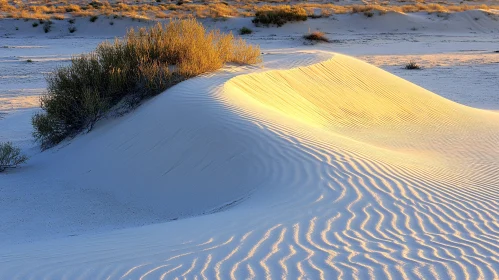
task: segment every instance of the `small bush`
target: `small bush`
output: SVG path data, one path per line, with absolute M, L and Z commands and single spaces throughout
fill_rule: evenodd
M 246 27 L 242 27 L 239 31 L 239 34 L 242 35 L 252 34 L 253 33 L 253 29 L 252 31 L 251 29 Z
M 29 63 L 33 63 L 33 60 L 29 59 L 25 62 Z
M 285 6 L 283 7 L 279 7 L 268 10 L 261 10 L 256 12 L 255 17 L 252 21 L 257 26 L 261 24 L 265 26 L 275 25 L 279 27 L 283 25 L 288 22 L 301 21 L 307 21 L 307 14 L 305 10 L 300 7 L 295 7 Z
M 311 41 L 318 42 L 330 42 L 330 40 L 326 37 L 324 33 L 319 31 L 314 31 L 314 32 L 304 35 L 304 39 Z
M 49 20 L 50 21 L 45 21 L 43 25 L 44 32 L 47 33 L 51 31 L 52 26 L 52 22 Z
M 410 70 L 417 70 L 421 69 L 421 66 L 419 65 L 414 61 L 410 61 L 410 62 L 406 64 L 404 68 Z
M 98 16 L 94 16 L 90 17 L 90 22 L 95 22 L 98 18 Z
M 369 18 L 374 16 L 374 13 L 371 11 L 365 11 L 363 14 L 367 17 Z
M 11 142 L 0 142 L 0 172 L 4 171 L 8 168 L 14 168 L 18 166 L 18 165 L 26 162 L 28 158 L 27 157 L 27 156 L 21 154 L 21 152 L 19 148 L 13 146 Z
M 33 22 L 32 25 L 33 27 L 37 27 L 39 24 L 37 22 Z
M 42 148 L 47 148 L 85 129 L 90 130 L 96 121 L 104 115 L 107 110 L 124 98 L 138 101 L 157 94 L 185 79 L 218 69 L 228 62 L 250 64 L 260 61 L 260 47 L 249 45 L 242 39 L 235 39 L 232 34 L 224 34 L 219 31 L 206 32 L 204 26 L 192 18 L 188 20 L 175 20 L 165 25 L 158 24 L 154 27 L 129 30 L 123 39 L 101 43 L 94 52 L 73 58 L 70 66 L 58 68 L 47 76 L 47 94 L 41 97 L 41 106 L 44 111 L 33 116 L 34 137 L 41 142 Z
M 75 19 L 70 19 L 67 21 L 71 24 L 74 24 L 75 23 Z
M 68 29 L 68 30 L 70 33 L 74 33 L 76 31 L 76 27 L 74 26 L 70 26 Z

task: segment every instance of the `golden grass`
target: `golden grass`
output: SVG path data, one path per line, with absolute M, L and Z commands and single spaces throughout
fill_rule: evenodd
M 330 42 L 330 40 L 326 37 L 324 32 L 316 31 L 304 35 L 304 37 L 303 38 L 310 41 L 319 42 Z

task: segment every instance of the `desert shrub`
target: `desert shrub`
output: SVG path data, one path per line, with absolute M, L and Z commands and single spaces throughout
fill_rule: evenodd
M 301 21 L 307 21 L 307 14 L 305 10 L 300 7 L 281 6 L 273 8 L 268 9 L 268 8 L 260 10 L 256 12 L 255 17 L 252 21 L 257 26 L 261 24 L 265 26 L 274 25 L 281 26 L 288 22 Z
M 98 16 L 94 16 L 96 15 L 90 17 L 90 22 L 95 22 L 98 18 Z
M 26 162 L 28 158 L 24 155 L 22 155 L 20 150 L 18 147 L 14 147 L 11 142 L 0 142 L 0 172 L 4 171 L 8 168 L 14 168 L 18 166 L 18 165 Z
M 74 24 L 75 23 L 75 19 L 74 18 L 72 19 L 68 19 L 68 21 L 70 24 Z
M 45 33 L 47 33 L 51 31 L 52 25 L 52 23 L 49 19 L 47 22 L 46 20 L 43 24 L 43 29 Z
M 68 29 L 68 30 L 70 33 L 74 33 L 76 31 L 76 27 L 74 26 L 70 26 Z
M 365 11 L 363 14 L 367 17 L 369 18 L 374 16 L 374 13 L 371 11 Z
M 330 42 L 330 40 L 326 37 L 324 33 L 319 31 L 315 31 L 308 34 L 304 35 L 304 39 L 311 41 L 318 42 Z
M 414 61 L 410 61 L 410 62 L 406 64 L 404 68 L 410 70 L 417 70 L 421 69 L 421 66 L 419 65 Z
M 242 27 L 239 31 L 239 34 L 242 35 L 252 34 L 253 33 L 253 29 L 252 31 L 251 29 L 246 27 Z
M 39 24 L 37 22 L 33 22 L 32 25 L 33 27 L 37 27 Z
M 73 57 L 69 66 L 58 68 L 46 77 L 47 83 L 47 93 L 41 97 L 41 106 L 44 111 L 35 115 L 32 119 L 34 130 L 34 137 L 41 143 L 43 149 L 58 143 L 67 137 L 86 129 L 90 130 L 96 121 L 121 100 L 126 97 L 132 100 L 140 100 L 157 94 L 185 79 L 221 68 L 226 62 L 248 64 L 260 62 L 260 50 L 258 46 L 248 45 L 243 39 L 235 39 L 232 34 L 224 34 L 218 31 L 207 32 L 202 24 L 193 19 L 188 20 L 175 20 L 165 25 L 158 24 L 150 28 L 130 29 L 123 39 L 117 39 L 113 42 L 103 42 L 93 52 L 77 57 Z

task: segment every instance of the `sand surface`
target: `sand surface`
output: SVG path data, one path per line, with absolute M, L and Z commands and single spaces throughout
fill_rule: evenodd
M 331 28 L 340 43 L 308 46 L 299 38 L 308 27 L 325 29 L 332 22 L 324 21 L 258 30 L 248 40 L 262 43 L 264 63 L 256 66 L 228 66 L 218 72 L 188 80 L 145 102 L 141 107 L 122 117 L 103 120 L 89 134 L 83 134 L 45 152 L 39 152 L 30 139 L 29 117 L 35 110 L 22 90 L 44 88 L 40 71 L 34 70 L 27 87 L 9 78 L 0 81 L 18 93 L 0 91 L 3 117 L 0 121 L 0 140 L 11 139 L 32 157 L 27 165 L 0 175 L 0 279 L 250 279 L 499 279 L 499 121 L 497 91 L 497 57 L 493 51 L 499 31 L 490 22 L 470 32 L 463 19 L 474 17 L 473 10 L 451 20 L 456 30 L 442 31 L 423 19 L 415 22 L 433 30 L 433 35 L 397 33 L 391 36 L 382 31 L 381 18 L 366 32 L 362 21 L 343 33 Z M 78 39 L 77 38 L 7 37 L 8 45 L 55 46 L 46 48 L 32 48 L 38 56 L 64 59 Z M 3 48 L 0 55 L 11 59 L 0 64 L 4 77 L 24 63 L 11 48 Z M 415 71 L 401 69 L 409 59 L 418 59 L 426 69 Z M 247 19 L 215 24 L 232 30 L 248 24 Z M 398 15 L 385 15 L 401 27 L 414 25 L 413 18 L 401 20 Z M 82 51 L 90 49 L 105 35 L 89 37 L 89 45 L 74 47 Z M 45 70 L 55 62 L 39 62 L 35 66 Z M 385 24 L 386 31 L 394 25 Z

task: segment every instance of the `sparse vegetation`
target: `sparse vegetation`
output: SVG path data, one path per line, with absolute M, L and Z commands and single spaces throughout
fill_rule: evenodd
M 406 64 L 404 68 L 410 70 L 418 70 L 423 68 L 414 61 L 410 61 L 410 62 Z
M 218 69 L 228 62 L 247 64 L 260 62 L 260 50 L 258 46 L 248 45 L 243 39 L 237 39 L 231 34 L 224 34 L 219 31 L 206 32 L 202 24 L 193 19 L 187 20 L 175 20 L 166 25 L 159 24 L 148 29 L 129 30 L 123 39 L 101 43 L 94 52 L 73 58 L 70 66 L 58 68 L 47 76 L 47 94 L 41 97 L 41 106 L 44 111 L 35 115 L 32 120 L 35 131 L 34 136 L 41 144 L 43 149 L 58 143 L 67 137 L 86 129 L 90 130 L 96 121 L 121 100 L 126 97 L 127 104 L 134 106 L 143 99 L 157 94 L 185 79 Z
M 33 22 L 32 25 L 33 27 L 37 27 L 39 24 L 37 22 Z
M 68 29 L 69 32 L 72 33 L 73 33 L 77 30 L 75 26 L 70 26 Z
M 31 59 L 26 60 L 27 63 L 33 63 L 33 60 Z
M 281 6 L 277 8 L 266 6 L 256 12 L 255 17 L 252 21 L 256 26 L 262 25 L 266 26 L 275 25 L 279 27 L 283 25 L 288 22 L 302 21 L 306 21 L 308 17 L 306 12 L 303 8 L 291 6 Z
M 74 24 L 75 23 L 75 19 L 70 19 L 67 21 L 71 24 Z
M 330 40 L 326 37 L 324 33 L 319 31 L 315 31 L 308 34 L 304 35 L 304 39 L 315 42 L 330 42 Z
M 363 14 L 367 17 L 369 18 L 374 16 L 374 13 L 371 11 L 365 11 Z
M 239 34 L 242 35 L 252 34 L 253 33 L 253 29 L 252 31 L 251 29 L 246 27 L 242 27 L 239 31 Z
M 95 22 L 98 18 L 98 16 L 94 16 L 96 15 L 90 17 L 90 22 Z
M 16 147 L 10 142 L 0 142 L 0 172 L 4 171 L 8 168 L 15 168 L 19 165 L 26 162 L 28 158 L 24 155 L 21 152 L 20 148 Z

